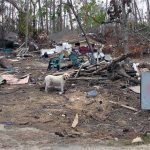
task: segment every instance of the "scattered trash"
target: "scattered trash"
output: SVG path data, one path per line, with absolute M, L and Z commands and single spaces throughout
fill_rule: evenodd
M 11 129 L 14 124 L 13 122 L 5 122 L 3 123 L 5 128 L 6 129 Z
M 109 101 L 111 104 L 118 105 L 120 106 L 128 109 L 136 112 L 139 111 L 137 109 L 129 106 L 125 106 L 127 105 L 116 103 L 118 102 Z
M 71 52 L 72 46 L 71 44 L 67 43 L 61 43 L 63 44 L 55 47 L 56 48 L 50 49 L 43 49 L 39 50 L 41 51 L 41 56 L 44 56 L 45 53 L 48 53 L 46 54 L 51 55 L 62 52 L 62 51 L 66 51 Z
M 63 132 L 55 132 L 55 135 L 58 135 L 60 137 L 66 137 L 73 138 L 80 137 L 82 135 L 79 133 L 74 131 L 72 132 L 68 132 L 65 130 L 61 131 Z
M 55 132 L 55 135 L 58 135 L 60 137 L 65 137 L 64 133 L 59 132 Z
M 142 143 L 143 141 L 141 137 L 136 137 L 136 138 L 132 140 L 133 145 L 135 143 Z
M 95 89 L 98 90 L 100 89 L 100 86 L 94 86 Z
M 7 81 L 0 76 L 0 85 L 3 84 L 7 83 L 5 82 Z
M 94 90 L 90 91 L 87 93 L 87 97 L 95 97 L 99 94 L 98 93 L 95 88 Z
M 129 87 L 129 89 L 138 94 L 140 94 L 140 90 L 141 90 L 140 86 L 132 86 L 134 87 Z
M 104 59 L 107 61 L 111 62 L 113 59 L 111 56 L 112 55 L 107 54 L 107 56 L 105 53 Z
M 34 96 L 40 100 L 31 108 L 25 106 L 25 110 L 29 113 L 32 108 L 31 118 L 22 120 L 17 122 L 18 125 L 31 125 L 30 119 L 32 119 L 40 125 L 40 122 L 43 126 L 55 123 L 55 125 L 60 125 L 61 122 L 63 129 L 66 128 L 66 123 L 74 129 L 68 131 L 56 132 L 54 134 L 63 137 L 79 137 L 83 133 L 76 133 L 73 131 L 79 131 L 75 128 L 79 125 L 79 117 L 78 112 L 75 116 L 73 122 L 69 123 L 75 110 L 81 112 L 82 116 L 80 119 L 82 124 L 82 128 L 86 127 L 88 132 L 92 129 L 92 133 L 97 131 L 96 127 L 103 126 L 102 130 L 107 131 L 111 134 L 115 141 L 119 140 L 117 136 L 118 131 L 126 135 L 130 133 L 130 129 L 123 128 L 123 126 L 127 126 L 133 119 L 130 115 L 134 112 L 138 113 L 140 111 L 136 107 L 138 106 L 137 93 L 140 94 L 140 79 L 141 73 L 150 70 L 147 68 L 140 68 L 140 63 L 134 63 L 126 61 L 126 59 L 133 55 L 129 54 L 123 55 L 117 58 L 113 58 L 111 54 L 104 53 L 100 47 L 94 47 L 93 51 L 90 50 L 89 46 L 83 46 L 77 45 L 74 47 L 67 42 L 58 44 L 54 42 L 50 47 L 47 34 L 40 34 L 39 39 L 41 44 L 39 44 L 40 50 L 38 51 L 38 47 L 31 42 L 28 49 L 23 47 L 24 43 L 16 51 L 20 60 L 14 59 L 9 59 L 4 55 L 0 60 L 0 71 L 3 71 L 0 75 L 0 84 L 8 83 L 12 85 L 25 84 L 29 82 L 29 81 L 30 74 L 23 76 L 22 75 L 33 71 L 33 75 L 30 81 L 33 85 L 29 84 L 20 89 L 20 86 L 11 86 L 7 85 L 1 86 L 1 95 L 15 93 L 18 97 L 13 98 L 6 105 L 2 99 L 1 104 L 2 106 L 12 105 L 14 109 L 17 109 L 15 102 L 20 102 L 19 94 L 28 96 L 25 98 L 30 101 L 36 100 Z M 62 91 L 56 94 L 56 92 L 52 92 L 49 96 L 40 92 L 43 96 L 42 98 L 38 97 L 39 92 L 34 90 L 43 84 L 44 77 L 48 74 L 57 76 L 70 71 L 71 69 L 71 76 L 66 84 L 67 91 L 64 95 Z M 33 88 L 32 95 L 24 89 L 25 87 Z M 123 119 L 119 120 L 119 112 L 128 112 L 122 117 Z M 140 142 L 143 140 L 138 137 L 131 142 L 133 143 Z M 82 92 L 82 95 L 74 93 L 80 88 Z M 36 50 L 41 57 L 36 57 L 33 52 Z M 12 51 L 9 49 L 2 50 L 9 54 Z M 113 121 L 108 124 L 105 121 L 108 118 Z M 0 109 L 0 113 L 4 113 L 5 107 L 4 109 Z M 47 41 L 46 46 L 43 45 L 42 41 L 44 42 Z M 99 93 L 106 98 L 100 98 Z M 23 114 L 25 116 L 30 118 L 29 114 Z M 105 122 L 98 125 L 96 124 L 101 121 Z M 42 101 L 42 105 L 46 107 L 41 107 L 40 99 Z M 8 88 L 9 92 L 3 92 Z M 16 111 L 16 112 L 20 112 L 23 110 L 21 109 Z M 38 66 L 41 62 L 44 65 Z M 128 92 L 129 89 L 135 92 Z M 119 125 L 116 129 L 116 122 Z M 17 87 L 19 89 L 10 90 Z M 34 114 L 34 109 L 36 109 L 36 114 Z M 0 130 L 3 130 L 3 126 L 1 126 Z M 89 127 L 85 126 L 88 122 Z M 111 132 L 113 127 L 115 131 Z M 123 118 L 129 118 L 130 118 L 126 120 Z M 133 101 L 131 100 L 133 95 Z M 96 120 L 96 123 L 92 120 Z M 6 74 L 11 73 L 12 75 Z M 71 95 L 75 94 L 75 96 Z M 50 101 L 52 97 L 52 101 Z M 118 113 L 111 113 L 116 112 Z
M 5 125 L 1 124 L 0 125 L 0 131 L 5 131 L 6 129 L 5 130 Z
M 79 118 L 78 114 L 76 114 L 73 122 L 71 127 L 74 128 L 78 125 L 79 119 Z
M 114 138 L 114 140 L 118 142 L 120 140 L 118 138 Z

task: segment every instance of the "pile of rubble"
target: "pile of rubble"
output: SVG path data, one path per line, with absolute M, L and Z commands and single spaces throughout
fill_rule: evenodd
M 63 43 L 53 44 L 53 47 L 44 48 L 34 51 L 26 50 L 25 52 L 21 47 L 16 50 L 16 56 L 4 56 L 0 58 L 0 91 L 3 102 L 5 99 L 4 93 L 7 99 L 11 95 L 12 100 L 10 101 L 14 105 L 22 105 L 22 101 L 28 102 L 24 104 L 27 111 L 22 110 L 19 117 L 17 113 L 13 113 L 15 117 L 10 121 L 18 125 L 32 125 L 53 132 L 52 130 L 55 126 L 55 135 L 65 138 L 66 137 L 75 137 L 104 138 L 115 137 L 119 138 L 121 137 L 134 138 L 140 133 L 144 134 L 149 129 L 145 128 L 145 124 L 149 123 L 147 118 L 148 114 L 141 113 L 140 98 L 141 88 L 140 90 L 141 77 L 142 73 L 150 70 L 150 64 L 146 63 L 138 63 L 133 59 L 134 55 L 131 53 L 114 58 L 112 55 L 103 52 L 104 45 L 91 45 L 92 51 L 88 46 L 80 45 L 80 43 L 75 43 L 74 45 L 64 42 Z M 50 74 L 57 76 L 68 72 L 71 76 L 67 81 L 66 92 L 60 96 L 57 91 L 51 91 L 51 96 L 43 92 L 44 84 L 43 82 L 46 75 Z M 5 110 L 3 109 L 1 113 L 4 114 Z M 2 118 L 5 121 L 9 118 Z M 12 113 L 12 109 L 8 110 Z M 133 136 L 130 137 L 131 133 Z M 139 124 L 139 119 L 141 120 Z

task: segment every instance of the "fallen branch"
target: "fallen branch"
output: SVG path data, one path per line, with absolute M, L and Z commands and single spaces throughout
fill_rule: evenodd
M 77 78 L 79 73 L 80 73 L 81 70 L 84 64 L 84 62 L 80 67 L 78 71 L 75 76 L 75 78 Z
M 107 80 L 107 78 L 95 77 L 82 77 L 78 78 L 71 78 L 67 79 L 70 81 L 79 80 Z
M 117 103 L 119 102 L 109 101 L 111 104 L 119 105 L 120 106 L 128 109 L 136 112 L 139 111 L 137 109 L 129 106 L 127 106 L 123 104 Z

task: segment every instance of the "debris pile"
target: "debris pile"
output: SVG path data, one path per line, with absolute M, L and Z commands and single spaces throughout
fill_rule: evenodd
M 2 116 L 0 122 L 5 122 L 9 120 L 11 123 L 20 126 L 33 126 L 53 133 L 62 138 L 79 138 L 112 139 L 128 138 L 134 143 L 143 141 L 139 139 L 132 140 L 140 134 L 145 134 L 150 128 L 146 126 L 149 124 L 149 116 L 148 112 L 142 112 L 140 105 L 140 92 L 141 74 L 150 70 L 150 63 L 143 63 L 137 60 L 133 59 L 135 53 L 131 53 L 117 57 L 115 57 L 102 50 L 106 46 L 102 44 L 98 45 L 92 43 L 91 47 L 78 44 L 72 44 L 65 42 L 53 45 L 53 47 L 44 47 L 38 50 L 39 53 L 34 53 L 34 51 L 29 51 L 29 49 L 24 49 L 23 44 L 16 50 L 17 56 L 4 57 L 0 59 L 0 99 L 2 99 L 0 106 L 3 105 L 1 112 Z M 44 80 L 45 76 L 50 74 L 55 76 L 64 74 L 66 72 L 72 76 L 66 81 L 65 92 L 59 96 L 57 87 L 51 87 L 49 93 L 44 92 Z M 7 110 L 7 117 L 4 116 Z M 45 38 L 44 34 L 41 38 Z M 27 55 L 33 57 L 26 57 Z

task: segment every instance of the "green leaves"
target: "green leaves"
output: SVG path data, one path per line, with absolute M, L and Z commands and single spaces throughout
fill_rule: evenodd
M 98 5 L 97 4 L 95 0 L 92 0 L 92 2 L 86 3 L 83 5 L 79 11 L 78 16 L 79 14 L 82 23 L 85 28 L 94 28 L 94 27 L 96 28 L 97 27 L 104 22 L 106 15 L 105 11 Z

